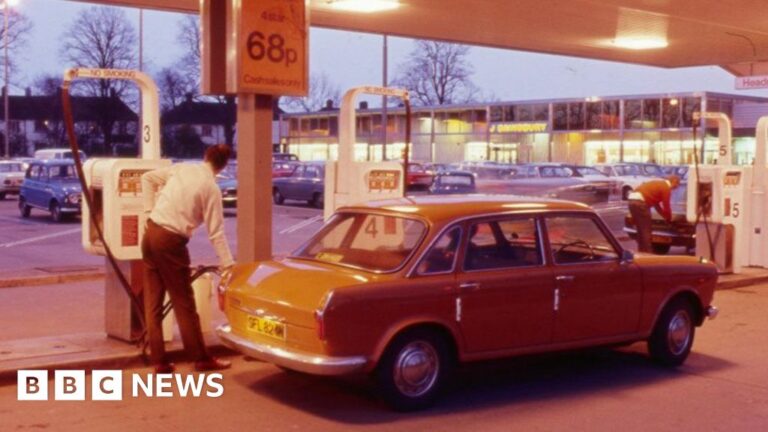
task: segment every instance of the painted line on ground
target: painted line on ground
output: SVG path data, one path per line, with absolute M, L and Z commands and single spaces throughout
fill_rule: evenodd
M 292 233 L 312 224 L 322 221 L 322 215 L 318 215 L 311 218 L 298 223 L 288 227 L 280 231 L 279 234 L 287 234 Z
M 0 244 L 0 248 L 7 248 L 21 245 L 36 242 L 58 237 L 72 234 L 81 232 L 81 227 L 79 227 L 64 231 L 26 239 L 17 241 Z

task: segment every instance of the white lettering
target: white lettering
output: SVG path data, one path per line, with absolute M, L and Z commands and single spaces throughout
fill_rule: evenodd
M 209 387 L 217 390 L 213 391 L 210 390 L 206 392 L 206 396 L 213 398 L 217 398 L 223 396 L 224 390 L 223 383 L 217 381 L 223 381 L 223 375 L 218 373 L 214 373 L 216 374 L 211 374 L 206 377 L 206 382 Z
M 138 374 L 134 374 L 132 382 L 132 397 L 139 397 L 139 389 L 141 389 L 144 394 L 144 396 L 151 397 L 153 396 L 153 387 L 152 374 L 148 374 L 146 383 L 142 378 L 142 376 Z
M 173 385 L 173 374 L 157 374 L 155 378 L 157 379 L 155 384 L 156 388 L 156 397 L 173 397 L 173 392 L 171 389 Z
M 191 388 L 192 396 L 196 397 L 200 397 L 205 378 L 203 375 L 187 375 L 183 377 L 181 374 L 175 374 L 176 384 L 180 397 L 186 397 Z

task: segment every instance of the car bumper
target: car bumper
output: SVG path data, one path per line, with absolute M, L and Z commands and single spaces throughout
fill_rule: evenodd
M 291 349 L 272 346 L 244 338 L 233 333 L 229 325 L 221 325 L 215 331 L 225 346 L 252 357 L 290 369 L 316 375 L 335 376 L 364 372 L 367 362 L 366 358 L 361 356 L 347 357 L 331 357 L 299 352 Z
M 229 208 L 236 207 L 237 203 L 237 197 L 226 197 L 222 199 L 223 206 Z
M 666 244 L 672 246 L 683 246 L 689 248 L 695 247 L 695 235 L 684 235 L 684 234 L 653 230 L 652 235 L 652 243 L 657 244 Z M 624 227 L 623 231 L 628 234 L 630 238 L 635 239 L 637 235 L 637 230 L 633 227 Z

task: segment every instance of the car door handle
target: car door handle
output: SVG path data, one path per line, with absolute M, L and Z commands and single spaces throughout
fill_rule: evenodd
M 472 291 L 477 289 L 480 288 L 480 283 L 476 283 L 473 282 L 469 283 L 463 283 L 459 285 L 459 289 L 465 291 Z
M 561 282 L 572 282 L 575 280 L 575 276 L 571 275 L 560 275 L 556 277 L 556 281 Z

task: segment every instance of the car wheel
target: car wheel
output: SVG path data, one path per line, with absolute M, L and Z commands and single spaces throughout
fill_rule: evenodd
M 63 219 L 63 215 L 61 211 L 60 205 L 56 202 L 55 201 L 51 203 L 50 208 L 51 219 L 55 222 L 61 222 Z
M 630 193 L 631 193 L 633 189 L 630 187 L 624 187 L 622 190 L 622 200 L 628 200 L 628 197 Z
M 447 344 L 444 338 L 433 332 L 426 330 L 416 330 L 404 334 L 397 337 L 386 350 L 379 363 L 375 372 L 378 387 L 385 401 L 396 410 L 405 411 L 410 411 L 424 408 L 432 404 L 437 397 L 447 375 L 452 361 Z
M 311 199 L 310 204 L 314 207 L 319 209 L 323 209 L 324 207 L 324 203 L 323 194 L 318 192 L 316 192 L 313 196 L 312 201 Z
M 276 204 L 281 205 L 283 204 L 285 199 L 284 197 L 278 189 L 274 189 L 273 192 L 273 202 Z
M 31 208 L 28 204 L 27 206 L 25 199 L 23 197 L 19 197 L 18 205 L 21 217 L 26 218 L 30 217 L 31 213 Z
M 661 244 L 655 243 L 657 244 L 652 244 L 652 249 L 654 254 L 661 255 L 665 255 L 670 251 L 671 247 L 671 245 L 667 244 Z
M 648 349 L 653 360 L 660 364 L 667 366 L 679 366 L 685 361 L 689 354 L 693 343 L 695 333 L 694 316 L 693 308 L 689 301 L 683 298 L 678 298 L 667 305 L 662 312 L 648 341 Z

